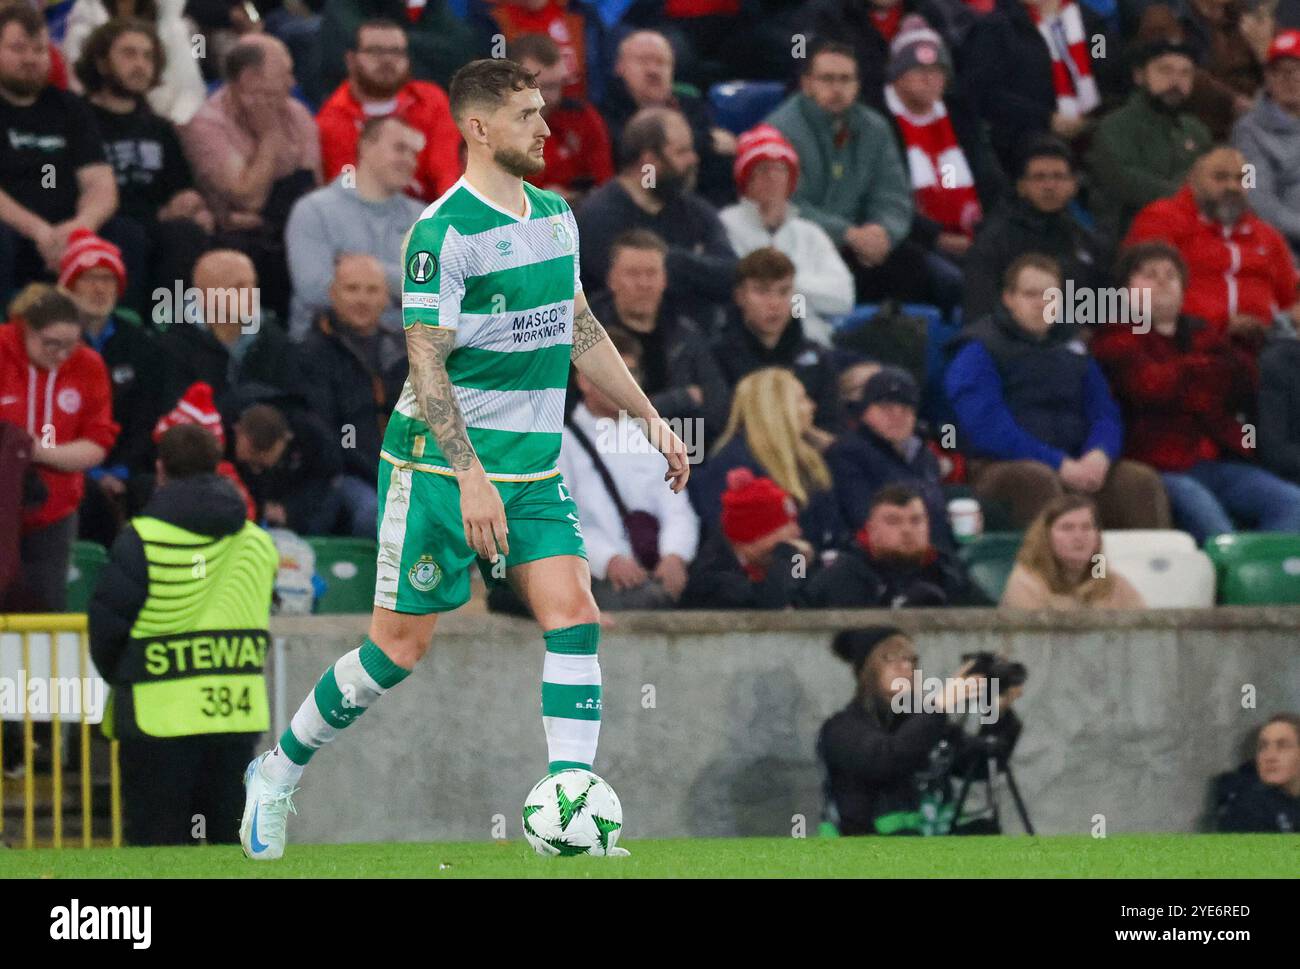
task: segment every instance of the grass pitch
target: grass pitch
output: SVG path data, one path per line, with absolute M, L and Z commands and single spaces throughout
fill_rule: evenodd
M 1085 836 L 928 838 L 780 838 L 635 840 L 625 843 L 633 855 L 627 858 L 542 858 L 523 842 L 407 843 L 290 846 L 282 861 L 267 863 L 247 862 L 237 846 L 127 849 L 0 850 L 0 878 L 355 878 L 840 878 L 935 877 L 1117 878 L 1296 877 L 1300 872 L 1300 838 L 1275 835 L 1202 835 L 1150 834 L 1095 839 Z

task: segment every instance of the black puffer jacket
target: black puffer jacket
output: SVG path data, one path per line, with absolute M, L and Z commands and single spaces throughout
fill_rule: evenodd
M 1291 796 L 1279 788 L 1266 785 L 1259 780 L 1253 762 L 1246 762 L 1236 771 L 1220 775 L 1215 782 L 1215 830 L 1221 832 L 1254 833 L 1300 833 L 1300 799 Z
M 1067 209 L 1054 213 L 1040 212 L 1021 197 L 1007 199 L 981 223 L 965 262 L 965 298 L 963 306 L 964 320 L 971 323 L 1001 307 L 1002 277 L 1007 267 L 1019 256 L 1029 252 L 1040 252 L 1051 256 L 1059 262 L 1065 279 L 1072 279 L 1077 289 L 1105 286 L 1109 280 L 1109 251 L 1100 238 L 1080 223 Z
M 930 753 L 951 731 L 947 715 L 936 713 L 895 713 L 886 702 L 856 698 L 822 725 L 817 744 L 818 758 L 825 770 L 828 801 L 833 805 L 839 832 L 844 835 L 877 834 L 876 819 L 888 813 L 917 811 L 920 791 L 914 776 L 928 766 Z
M 903 564 L 870 556 L 856 544 L 840 553 L 836 560 L 808 582 L 806 593 L 799 604 L 819 608 L 888 608 L 966 606 L 992 605 L 971 582 L 962 562 L 949 552 L 932 549 L 926 561 L 920 565 Z
M 704 542 L 691 566 L 688 580 L 680 602 L 680 608 L 709 609 L 783 609 L 794 604 L 800 587 L 816 568 L 816 561 L 806 561 L 802 570 L 794 567 L 794 557 L 800 554 L 793 545 L 780 542 L 773 551 L 772 566 L 768 568 L 762 580 L 753 580 L 745 571 L 728 541 L 720 532 L 715 532 Z
M 109 560 L 100 575 L 88 611 L 91 656 L 101 675 L 111 684 L 117 683 L 116 670 L 126 648 L 130 632 L 147 597 L 149 581 L 148 570 L 142 539 L 129 523 L 121 530 L 110 551 Z M 216 474 L 201 474 L 169 482 L 158 490 L 144 508 L 142 516 L 152 517 L 203 536 L 218 538 L 237 533 L 243 526 L 247 517 L 244 501 L 230 481 Z

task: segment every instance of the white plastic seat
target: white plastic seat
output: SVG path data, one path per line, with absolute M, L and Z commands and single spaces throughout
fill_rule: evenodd
M 1205 553 L 1196 549 L 1163 548 L 1154 551 L 1108 550 L 1106 557 L 1107 568 L 1123 576 L 1139 591 L 1148 608 L 1206 608 L 1214 606 L 1216 601 L 1216 573 L 1212 562 Z M 1111 533 L 1107 533 L 1107 548 L 1110 549 L 1109 538 Z
M 1132 529 L 1130 530 L 1107 530 L 1103 532 L 1103 547 L 1108 555 L 1144 554 L 1170 550 L 1175 551 L 1195 551 L 1198 547 L 1194 539 L 1188 532 L 1172 529 Z

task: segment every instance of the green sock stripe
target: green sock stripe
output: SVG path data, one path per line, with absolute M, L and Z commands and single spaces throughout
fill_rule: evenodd
M 383 689 L 392 688 L 409 676 L 410 672 L 397 665 L 371 640 L 367 637 L 361 646 L 359 656 L 361 664 L 366 673 Z
M 579 769 L 591 771 L 592 765 L 588 763 L 583 763 L 572 761 L 551 761 L 548 766 L 548 772 L 553 774 L 563 770 L 572 769 Z
M 547 651 L 559 654 L 580 655 L 593 655 L 597 653 L 600 630 L 599 623 L 586 623 L 545 631 L 544 636 Z
M 333 666 L 330 666 L 317 684 L 314 691 L 314 698 L 319 713 L 326 723 L 337 729 L 343 729 L 365 712 L 365 708 L 357 706 L 353 703 L 347 702 L 337 682 Z
M 574 685 L 549 683 L 544 681 L 542 685 L 542 716 L 547 717 L 556 717 L 568 719 L 597 721 L 601 720 L 602 690 L 601 685 Z
M 296 765 L 305 766 L 317 750 L 301 743 L 292 732 L 291 728 L 286 728 L 279 740 L 279 745 L 286 756 Z

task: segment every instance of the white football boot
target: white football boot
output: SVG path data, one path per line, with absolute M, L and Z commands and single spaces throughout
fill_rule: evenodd
M 270 755 L 268 751 L 256 757 L 248 766 L 245 773 L 246 800 L 240 830 L 240 840 L 245 855 L 252 860 L 275 860 L 282 857 L 286 841 L 287 814 L 297 812 L 291 797 L 298 789 L 291 786 L 277 786 L 268 781 L 259 768 L 263 760 Z

